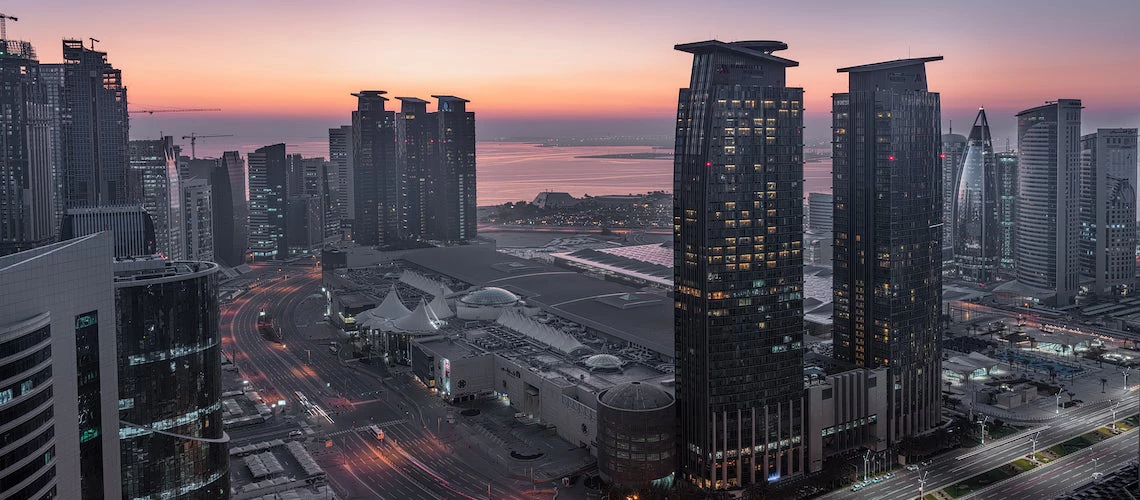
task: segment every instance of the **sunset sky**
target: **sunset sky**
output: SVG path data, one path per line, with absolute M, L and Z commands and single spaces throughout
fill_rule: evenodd
M 954 119 L 955 130 L 965 130 L 978 106 L 985 105 L 999 142 L 1012 134 L 1013 112 L 1061 97 L 1083 98 L 1086 106 L 1085 126 L 1140 126 L 1140 0 L 1001 0 L 936 2 L 910 0 L 810 1 L 519 1 L 385 2 L 358 0 L 202 0 L 175 2 L 104 0 L 97 2 L 49 0 L 8 4 L 6 13 L 21 19 L 8 25 L 9 38 L 31 40 L 43 62 L 59 62 L 62 37 L 97 38 L 113 64 L 123 70 L 132 106 L 219 107 L 222 113 L 133 116 L 132 137 L 190 133 L 231 133 L 253 142 L 320 140 L 327 127 L 347 122 L 355 100 L 348 93 L 364 88 L 388 90 L 391 95 L 455 94 L 470 99 L 479 119 L 480 139 L 514 135 L 670 134 L 678 87 L 686 86 L 691 56 L 672 50 L 674 44 L 709 39 L 777 39 L 791 45 L 782 55 L 802 63 L 789 72 L 789 83 L 807 89 L 808 140 L 828 137 L 829 94 L 845 90 L 845 78 L 835 68 L 909 56 L 944 55 L 946 60 L 929 65 L 931 88 L 942 93 L 944 123 Z

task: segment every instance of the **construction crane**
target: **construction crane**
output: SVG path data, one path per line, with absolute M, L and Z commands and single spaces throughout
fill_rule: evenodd
M 18 21 L 18 18 L 14 16 L 9 16 L 4 14 L 0 14 L 0 40 L 7 41 L 6 30 L 6 21 L 9 20 L 14 21 Z
M 203 138 L 211 138 L 234 137 L 230 134 L 220 135 L 199 135 L 195 133 L 190 133 L 192 134 L 186 136 L 182 136 L 182 140 L 190 139 L 191 143 L 192 159 L 196 159 L 196 140 Z
M 150 114 L 159 113 L 182 112 L 217 112 L 222 110 L 219 108 L 175 108 L 173 109 L 147 109 L 129 110 L 129 113 L 145 113 Z

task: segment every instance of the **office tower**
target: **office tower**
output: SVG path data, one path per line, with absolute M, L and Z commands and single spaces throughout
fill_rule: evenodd
M 127 179 L 132 187 L 130 191 L 136 196 L 132 203 L 141 204 L 151 217 L 155 227 L 157 251 L 167 257 L 179 259 L 184 257 L 185 239 L 181 198 L 182 194 L 177 156 L 171 135 L 155 140 L 135 140 L 129 142 L 130 174 Z
M 993 280 L 998 270 L 1001 249 L 999 213 L 999 181 L 990 132 L 984 109 L 980 109 L 971 130 L 959 172 L 953 207 L 953 218 L 946 222 L 954 225 L 954 258 L 958 273 L 963 278 L 979 283 L 987 283 Z
M 191 178 L 183 181 L 183 201 L 184 215 L 182 219 L 184 224 L 185 246 L 184 254 L 188 260 L 203 261 L 215 261 L 215 251 L 213 231 L 213 211 L 212 188 L 205 178 Z
M 941 423 L 941 359 L 942 191 L 939 93 L 928 92 L 925 63 L 943 59 L 939 56 L 891 61 L 838 69 L 849 74 L 849 92 L 833 94 L 833 156 L 834 214 L 833 337 L 835 358 L 865 368 L 888 367 L 893 389 L 888 394 L 887 428 L 886 442 L 889 447 L 905 438 L 928 431 Z
M 363 246 L 384 246 L 399 241 L 399 179 L 396 160 L 394 112 L 383 109 L 388 98 L 383 97 L 384 91 L 362 91 L 351 95 L 358 97 L 358 109 L 352 113 L 353 186 L 355 207 L 353 225 L 353 240 Z
M 63 180 L 62 205 L 65 209 L 124 204 L 132 201 L 127 179 L 128 165 L 128 133 L 127 90 L 123 84 L 121 71 L 111 66 L 107 60 L 107 54 L 83 46 L 83 41 L 66 39 L 63 42 L 63 79 L 59 100 L 61 162 L 59 166 Z
M 477 230 L 476 197 L 476 165 L 475 118 L 474 113 L 465 111 L 467 100 L 448 95 L 432 95 L 438 100 L 435 121 L 437 126 L 435 159 L 429 187 L 432 201 L 429 206 L 432 211 L 429 227 L 434 239 L 446 241 L 465 241 L 475 238 Z
M 398 163 L 402 184 L 401 188 L 402 230 L 405 237 L 412 239 L 430 238 L 432 235 L 429 228 L 432 207 L 441 200 L 431 198 L 429 183 L 435 168 L 436 135 L 438 130 L 436 119 L 437 113 L 428 113 L 425 100 L 413 97 L 397 97 L 401 102 L 401 110 L 396 116 L 396 138 Z
M 834 199 L 831 193 L 812 192 L 808 194 L 808 226 L 812 231 L 820 233 L 831 233 L 833 228 L 833 209 Z
M 781 42 L 722 42 L 713 40 L 675 46 L 694 55 L 690 87 L 679 90 L 674 175 L 674 249 L 676 381 L 679 477 L 705 489 L 730 489 L 803 474 L 803 397 L 802 308 L 803 142 L 802 89 L 785 87 L 785 69 L 799 64 L 771 54 L 788 46 Z
M 228 436 L 223 430 L 221 404 L 221 368 L 219 318 L 216 277 L 217 265 L 209 262 L 171 261 L 151 256 L 117 261 L 114 266 L 115 301 L 118 330 L 118 449 L 121 453 L 122 498 L 169 498 L 202 499 L 228 498 L 229 493 L 228 456 Z
M 63 195 L 65 187 L 62 163 L 62 139 L 61 135 L 62 125 L 61 117 L 65 69 L 64 64 L 39 64 L 39 71 L 42 84 L 44 88 L 48 110 L 49 128 L 53 190 L 52 194 L 53 230 L 58 231 L 61 220 L 65 212 Z
M 337 166 L 332 162 L 324 161 L 320 166 L 320 201 L 322 208 L 322 217 L 324 224 L 322 239 L 336 238 L 341 232 L 340 215 L 338 201 L 339 197 L 338 186 Z
M 46 244 L 56 238 L 54 195 L 55 191 L 51 136 L 52 114 L 47 99 L 47 92 L 39 72 L 39 65 L 33 48 L 29 42 L 0 40 L 0 80 L 5 84 L 0 90 L 0 106 L 6 111 L 0 115 L 0 146 L 4 150 L 0 157 L 0 255 L 11 254 Z
M 221 165 L 229 179 L 230 198 L 232 206 L 232 215 L 233 231 L 226 234 L 233 234 L 232 244 L 227 245 L 227 265 L 236 266 L 245 261 L 249 238 L 249 203 L 248 174 L 245 162 L 237 151 L 228 151 L 223 153 L 221 160 Z M 215 232 L 215 241 L 217 241 L 219 232 Z M 224 174 L 218 172 L 219 176 Z
M 286 155 L 287 181 L 286 183 L 288 190 L 287 196 L 291 198 L 305 194 L 305 169 L 304 160 L 301 154 L 290 154 Z
M 1015 269 L 1014 258 L 1015 254 L 1016 230 L 1017 172 L 1018 158 L 1017 152 L 1001 152 L 995 154 L 999 190 L 998 195 L 998 211 L 1000 230 L 999 268 L 1003 276 L 1007 276 Z
M 211 217 L 214 260 L 225 266 L 234 267 L 243 263 L 244 241 L 239 234 L 236 220 L 233 191 L 230 182 L 229 172 L 223 163 L 219 162 L 209 174 L 211 195 Z
M 329 129 L 329 146 L 330 160 L 335 164 L 337 181 L 337 209 L 341 224 L 342 230 L 351 229 L 351 222 L 355 217 L 355 195 L 353 177 L 354 170 L 353 165 L 354 154 L 353 147 L 353 130 L 351 126 L 340 126 L 342 127 Z M 346 239 L 352 239 L 351 231 L 345 231 Z
M 193 159 L 183 156 L 179 152 L 179 165 L 181 178 L 186 179 L 194 177 L 202 179 L 209 180 L 214 169 L 220 164 L 221 160 L 217 158 L 203 158 Z M 180 147 L 175 146 L 176 151 L 180 151 Z
M 1072 303 L 1077 291 L 1079 271 L 1078 248 L 1080 222 L 1079 217 L 1079 180 L 1081 101 L 1076 99 L 1062 99 L 1018 113 L 1018 186 L 1016 216 L 1016 281 L 1004 284 L 994 289 L 998 294 L 1015 297 L 1021 303 L 1041 302 L 1051 306 L 1064 306 Z
M 323 222 L 319 196 L 307 195 L 302 195 L 290 199 L 286 218 L 288 239 L 290 255 L 299 255 L 312 253 L 319 248 L 323 240 L 322 235 Z
M 941 135 L 942 147 L 942 152 L 940 156 L 943 184 L 942 182 L 943 220 L 946 222 L 943 227 L 943 255 L 948 258 L 952 255 L 955 241 L 954 237 L 955 225 L 951 222 L 954 218 L 953 205 L 957 191 L 957 180 L 960 176 L 960 171 L 965 154 L 967 143 L 967 138 L 960 134 L 953 134 L 951 126 L 951 133 Z
M 257 149 L 248 155 L 249 209 L 248 218 L 249 250 L 254 260 L 264 260 L 281 259 L 288 257 L 288 243 L 286 237 L 287 185 L 287 172 L 285 144 L 277 144 Z
M 1136 209 L 1137 159 L 1137 128 L 1123 129 L 1100 129 L 1081 138 L 1080 189 L 1080 266 L 1082 275 L 1092 280 L 1092 293 L 1098 295 L 1128 295 L 1136 289 L 1136 251 L 1137 215 Z
M 112 276 L 113 244 L 110 233 L 103 232 L 0 257 L 0 340 L 0 370 L 6 383 L 0 385 L 0 467 L 0 498 L 25 499 L 121 499 L 118 417 L 115 305 Z
M 155 230 L 151 216 L 140 206 L 119 206 L 113 207 L 82 208 L 67 210 L 61 221 L 61 242 L 71 239 L 109 230 L 113 236 L 113 253 L 115 258 L 145 255 L 152 255 L 157 253 Z

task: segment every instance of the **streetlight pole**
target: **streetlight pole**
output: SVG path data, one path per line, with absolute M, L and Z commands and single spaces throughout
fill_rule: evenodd
M 1060 403 L 1061 395 L 1061 389 L 1059 389 L 1056 395 L 1056 407 L 1055 411 L 1059 416 L 1059 413 L 1061 402 Z
M 985 438 L 985 424 L 988 420 L 989 416 L 987 414 L 983 419 L 978 422 L 980 426 L 980 434 L 981 444 L 984 445 L 985 443 L 984 436 Z
M 928 476 L 929 472 L 924 470 L 922 475 L 919 480 L 920 486 L 920 492 L 919 499 L 922 500 L 924 496 L 924 486 Z
M 1120 403 L 1118 403 L 1112 407 L 1112 412 L 1113 416 L 1112 419 L 1111 428 L 1114 432 L 1116 430 L 1117 412 Z
M 1040 435 L 1040 431 L 1039 431 L 1029 438 L 1031 442 L 1032 446 L 1031 458 L 1034 463 L 1038 462 L 1037 461 L 1036 456 L 1036 446 Z
M 1098 473 L 1097 470 L 1098 463 L 1100 458 L 1098 457 L 1096 458 L 1092 458 L 1093 464 L 1093 469 L 1092 478 L 1094 479 L 1096 478 Z
M 870 458 L 870 450 L 867 450 L 864 457 L 864 482 L 868 481 L 868 473 Z

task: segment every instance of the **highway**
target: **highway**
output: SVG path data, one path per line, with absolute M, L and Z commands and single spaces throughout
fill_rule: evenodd
M 934 458 L 931 464 L 919 471 L 898 470 L 895 477 L 877 484 L 872 484 L 858 492 L 853 492 L 848 488 L 832 492 L 820 498 L 833 499 L 870 499 L 877 500 L 918 498 L 919 479 L 925 469 L 928 473 L 924 492 L 929 493 L 1028 455 L 1033 447 L 1027 435 L 988 443 L 983 446 L 959 450 Z M 1034 428 L 1041 431 L 1037 446 L 1039 451 L 1110 423 L 1112 416 L 1111 403 L 1106 401 L 1068 410 L 1059 418 Z M 1082 451 L 1097 452 L 1115 447 L 1122 442 L 1127 442 L 1131 447 L 1134 459 L 1137 447 L 1136 432 L 1125 436 L 1118 436 Z M 1125 398 L 1127 411 L 1119 411 L 1116 419 L 1121 420 L 1136 413 L 1137 394 L 1131 390 Z M 1060 464 L 1046 466 L 1033 471 L 1048 474 L 1061 470 L 1059 466 L 1069 464 L 1063 459 Z M 1018 482 L 1020 475 L 1006 482 Z M 991 498 L 1005 498 L 998 495 Z M 1038 489 L 1026 487 L 1034 491 Z
M 328 479 L 342 498 L 432 499 L 475 498 L 503 498 L 529 498 L 530 483 L 506 476 L 484 451 L 474 448 L 442 418 L 446 411 L 442 403 L 417 390 L 409 379 L 397 377 L 387 380 L 329 352 L 327 339 L 305 339 L 295 324 L 296 311 L 307 300 L 315 300 L 321 283 L 319 269 L 254 265 L 255 271 L 268 278 L 278 273 L 289 278 L 273 280 L 225 306 L 221 319 L 224 349 L 235 356 L 240 373 L 269 401 L 288 400 L 287 412 L 303 419 L 307 417 L 316 432 L 317 441 L 332 440 L 332 446 L 316 450 L 315 456 L 328 475 Z M 255 320 L 262 309 L 268 311 L 282 330 L 282 344 L 266 340 L 258 334 Z M 382 442 L 366 430 L 371 423 L 379 423 L 387 434 Z M 296 394 L 301 393 L 313 406 L 313 412 L 305 412 Z

